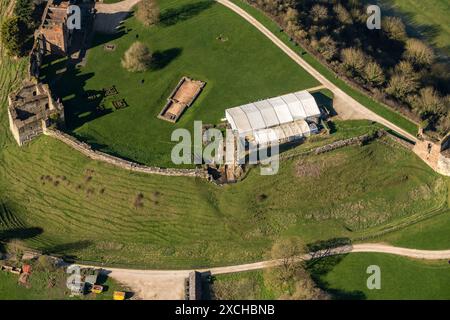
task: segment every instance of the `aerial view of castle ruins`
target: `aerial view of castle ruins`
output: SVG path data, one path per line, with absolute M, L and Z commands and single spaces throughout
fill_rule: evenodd
M 0 300 L 80 299 L 121 300 L 184 300 L 183 305 L 174 304 L 174 314 L 208 316 L 209 309 L 196 309 L 190 300 L 370 300 L 450 300 L 450 269 L 450 59 L 449 4 L 436 0 L 421 2 L 393 0 L 373 1 L 233 0 L 0 0 Z M 272 309 L 263 301 L 258 314 L 270 314 Z

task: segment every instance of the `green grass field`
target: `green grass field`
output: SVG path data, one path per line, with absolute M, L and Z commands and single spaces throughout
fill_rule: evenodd
M 354 146 L 325 154 L 283 161 L 279 173 L 274 176 L 260 176 L 257 167 L 241 183 L 220 187 L 197 179 L 156 176 L 133 173 L 90 160 L 58 141 L 44 136 L 21 148 L 16 145 L 9 132 L 5 107 L 7 93 L 21 81 L 26 64 L 24 60 L 11 60 L 2 53 L 0 76 L 1 103 L 0 124 L 0 233 L 19 228 L 18 237 L 28 246 L 57 254 L 74 255 L 78 259 L 120 266 L 163 268 L 207 267 L 260 260 L 271 246 L 273 240 L 281 236 L 299 235 L 307 242 L 336 237 L 349 237 L 355 239 L 379 233 L 387 226 L 414 222 L 424 216 L 448 210 L 448 196 L 449 180 L 436 174 L 412 153 L 384 139 L 362 147 Z M 378 125 L 365 121 L 335 122 L 335 132 L 329 136 L 317 136 L 285 154 L 300 152 L 340 139 L 357 136 L 378 129 Z M 29 228 L 41 228 L 42 232 L 37 234 L 28 232 Z M 221 7 L 214 6 L 197 16 L 217 10 Z M 139 194 L 143 194 L 143 201 L 135 205 Z M 119 112 L 133 112 L 133 107 Z M 1 0 L 2 10 L 7 1 Z M 185 119 L 189 121 L 189 111 Z
M 415 260 L 403 257 L 384 254 L 364 253 L 355 253 L 343 256 L 328 257 L 313 265 L 310 269 L 318 284 L 331 295 L 331 299 L 365 299 L 369 300 L 384 299 L 438 299 L 445 300 L 450 299 L 450 289 L 448 285 L 450 281 L 450 265 L 445 261 L 431 261 Z M 222 297 L 233 299 L 277 299 L 280 295 L 276 288 L 271 288 L 264 280 L 264 271 L 259 270 L 232 274 L 220 275 L 215 277 L 214 285 L 218 288 Z M 381 273 L 381 290 L 369 290 L 366 285 L 367 279 L 370 275 L 366 273 L 367 267 L 371 265 L 376 265 L 380 267 Z
M 264 271 L 260 270 L 255 271 L 251 271 L 228 274 L 218 275 L 214 277 L 214 287 L 216 291 L 216 299 L 231 300 L 270 300 L 277 299 L 277 295 L 274 290 L 265 284 L 264 277 Z
M 56 94 L 64 99 L 68 127 L 77 136 L 106 151 L 147 164 L 171 167 L 170 152 L 175 143 L 169 139 L 174 128 L 193 129 L 193 120 L 214 124 L 224 117 L 224 109 L 261 99 L 315 86 L 319 83 L 296 64 L 249 24 L 228 9 L 212 1 L 171 0 L 161 2 L 162 22 L 156 27 L 144 27 L 134 17 L 125 21 L 123 32 L 115 36 L 95 35 L 93 48 L 88 51 L 87 65 L 80 69 L 69 69 L 55 84 Z M 181 77 L 185 75 L 204 81 L 208 84 L 193 106 L 184 114 L 176 125 L 156 118 Z M 136 39 L 143 42 L 155 53 L 155 65 L 149 72 L 132 74 L 122 68 L 120 61 L 124 53 Z M 100 101 L 88 102 L 83 93 L 96 93 L 113 85 L 117 87 L 120 95 L 106 99 L 107 112 L 99 113 L 94 110 Z M 110 112 L 111 99 L 124 98 L 129 105 L 126 109 Z M 43 69 L 44 77 L 53 78 L 54 72 L 64 66 L 64 62 L 57 61 Z M 103 45 L 107 43 L 114 43 L 118 48 L 112 52 L 105 51 Z
M 430 261 L 414 260 L 407 258 L 384 254 L 362 253 L 355 253 L 344 256 L 326 258 L 312 269 L 322 286 L 337 299 L 367 299 L 371 300 L 378 299 L 450 299 L 450 266 L 447 261 Z M 376 265 L 380 267 L 381 273 L 381 289 L 367 289 L 367 280 L 370 275 L 366 273 L 367 267 L 371 265 Z
M 373 240 L 377 242 L 382 241 L 387 242 L 397 246 L 430 250 L 445 250 L 449 248 L 450 240 L 450 211 L 446 211 L 446 212 L 416 224 L 411 225 L 396 232 L 390 233 L 380 238 L 376 238 Z
M 268 29 L 293 50 L 299 54 L 303 59 L 330 81 L 356 100 L 372 111 L 386 119 L 415 136 L 418 131 L 418 125 L 403 116 L 399 113 L 387 106 L 374 100 L 358 90 L 350 86 L 344 81 L 338 78 L 335 73 L 321 63 L 313 56 L 308 53 L 298 45 L 291 41 L 289 36 L 281 30 L 279 26 L 261 11 L 250 5 L 243 0 L 232 0 L 232 2 L 248 12 L 250 14 Z
M 55 253 L 76 255 L 80 259 L 112 264 L 156 267 L 196 267 L 237 263 L 259 260 L 268 249 L 274 239 L 280 236 L 299 235 L 308 242 L 336 237 L 355 238 L 370 235 L 373 228 L 377 233 L 385 225 L 441 209 L 448 197 L 446 181 L 435 174 L 418 159 L 407 151 L 379 142 L 360 147 L 350 147 L 326 154 L 302 158 L 300 163 L 308 169 L 297 174 L 299 158 L 284 161 L 276 176 L 260 176 L 257 167 L 240 183 L 219 188 L 209 183 L 189 178 L 172 178 L 131 173 L 89 160 L 59 142 L 44 136 L 23 149 L 10 144 L 3 153 L 0 177 L 3 207 L 0 211 L 2 229 L 40 227 L 44 232 L 31 239 L 23 239 L 27 245 Z M 143 207 L 134 207 L 139 192 L 144 196 Z M 298 151 L 321 143 L 313 141 L 300 147 Z M 345 127 L 338 131 L 342 135 Z M 231 244 L 234 250 L 227 250 Z M 354 123 L 350 132 L 354 133 Z
M 402 16 L 408 27 L 408 31 L 414 36 L 424 38 L 436 48 L 440 50 L 444 55 L 450 56 L 450 26 L 448 18 L 450 10 L 450 3 L 446 0 L 429 0 L 425 1 L 405 0 L 379 0 L 378 2 L 386 9 Z

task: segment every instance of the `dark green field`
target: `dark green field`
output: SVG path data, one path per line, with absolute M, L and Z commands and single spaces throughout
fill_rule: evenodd
M 237 105 L 298 90 L 317 86 L 318 82 L 296 64 L 247 22 L 225 7 L 212 1 L 171 0 L 161 2 L 162 22 L 156 27 L 144 27 L 134 18 L 126 19 L 122 33 L 111 36 L 97 34 L 94 39 L 93 48 L 88 51 L 87 65 L 80 69 L 69 69 L 55 84 L 56 93 L 63 98 L 69 130 L 79 137 L 106 151 L 147 164 L 165 166 L 174 166 L 170 159 L 170 152 L 174 144 L 169 137 L 175 128 L 193 129 L 193 120 L 214 124 L 224 117 L 224 110 Z M 193 106 L 184 114 L 176 125 L 156 118 L 167 98 L 182 76 L 188 76 L 207 82 L 206 87 Z M 123 69 L 120 62 L 124 53 L 136 39 L 143 42 L 154 52 L 154 66 L 147 72 L 134 74 Z M 104 99 L 107 109 L 104 113 L 95 112 L 100 100 L 88 102 L 85 93 L 94 94 L 115 85 L 120 95 Z M 64 61 L 57 61 L 42 70 L 50 79 L 54 79 L 54 72 L 64 67 Z M 125 99 L 129 107 L 120 111 L 110 112 L 112 99 Z M 112 52 L 104 51 L 105 43 L 117 45 L 117 49 Z

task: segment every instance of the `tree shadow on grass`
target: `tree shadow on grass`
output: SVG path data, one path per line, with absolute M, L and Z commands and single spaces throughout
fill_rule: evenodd
M 351 246 L 351 240 L 348 238 L 334 238 L 328 240 L 311 243 L 307 245 L 309 252 L 316 252 L 312 255 L 312 259 L 307 262 L 306 267 L 317 286 L 331 295 L 332 299 L 341 300 L 365 300 L 366 296 L 363 292 L 358 290 L 350 291 L 341 290 L 341 289 L 332 288 L 328 282 L 324 280 L 326 275 L 334 269 L 347 255 Z M 331 251 L 342 247 L 341 254 L 334 255 L 330 255 Z
M 10 206 L 3 202 L 0 202 L 0 255 L 7 253 L 6 247 L 8 243 L 12 240 L 22 240 L 31 239 L 36 237 L 43 233 L 43 229 L 39 227 L 26 227 L 15 215 Z M 5 225 L 8 228 L 4 228 Z
M 70 243 L 66 243 L 43 248 L 42 250 L 43 254 L 57 256 L 61 257 L 64 261 L 72 263 L 77 259 L 76 255 L 71 254 L 71 252 L 80 250 L 85 249 L 93 245 L 93 241 L 88 240 L 79 241 Z
M 168 9 L 161 13 L 160 20 L 160 25 L 165 26 L 169 26 L 174 25 L 179 22 L 187 20 L 197 15 L 203 11 L 211 7 L 214 2 L 212 1 L 201 1 L 190 4 L 187 4 L 180 7 Z
M 321 92 L 319 91 L 312 93 L 312 95 L 315 99 L 318 105 L 318 106 L 323 108 L 327 111 L 330 116 L 334 116 L 338 114 L 337 113 L 334 108 L 333 105 L 333 100 L 334 99 L 330 98 Z
M 156 51 L 153 55 L 152 61 L 150 67 L 154 70 L 158 70 L 162 69 L 172 62 L 174 60 L 181 54 L 182 50 L 181 48 L 173 48 L 161 51 Z
M 53 85 L 53 89 L 57 96 L 61 98 L 65 108 L 66 129 L 69 131 L 73 130 L 81 126 L 85 123 L 105 115 L 111 113 L 112 109 L 102 108 L 101 104 L 105 96 L 103 88 L 100 90 L 88 90 L 84 89 L 88 80 L 94 77 L 95 73 L 82 73 L 81 70 L 69 64 L 62 79 Z
M 0 254 L 3 254 L 7 252 L 6 247 L 8 243 L 12 240 L 22 240 L 31 239 L 36 237 L 43 233 L 43 229 L 39 227 L 32 227 L 30 228 L 16 228 L 0 231 Z

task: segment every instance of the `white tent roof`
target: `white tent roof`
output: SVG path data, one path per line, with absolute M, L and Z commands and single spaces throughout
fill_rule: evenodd
M 287 104 L 290 111 L 294 120 L 303 119 L 305 119 L 307 116 L 303 106 L 301 100 L 299 100 L 295 94 L 288 94 L 281 97 L 285 102 Z
M 252 128 L 244 111 L 239 107 L 233 107 L 235 108 L 227 109 L 226 112 L 226 116 L 227 120 L 231 125 L 232 129 L 235 129 L 239 131 L 239 133 L 243 133 L 252 131 Z
M 307 117 L 316 116 L 320 115 L 320 111 L 316 102 L 314 98 L 309 92 L 305 91 L 301 91 L 296 93 L 295 92 L 296 97 L 300 100 L 306 113 Z
M 251 103 L 240 107 L 245 113 L 246 114 L 252 128 L 254 130 L 265 128 L 267 127 L 265 122 L 259 110 L 255 105 Z
M 276 113 L 279 120 L 280 124 L 291 122 L 294 120 L 290 111 L 287 105 L 284 101 L 284 100 L 279 97 L 274 98 L 268 99 L 268 102 L 273 106 L 274 110 Z
M 262 115 L 267 126 L 268 127 L 279 125 L 279 121 L 277 116 L 271 104 L 266 100 L 262 100 L 262 101 L 255 102 L 254 105 L 260 110 L 261 114 Z
M 225 110 L 225 115 L 233 130 L 237 130 L 239 134 L 246 134 L 253 131 L 269 128 L 287 123 L 291 123 L 297 120 L 306 119 L 310 117 L 316 117 L 320 116 L 320 111 L 314 98 L 308 91 L 301 91 L 289 94 L 278 97 L 268 99 Z

